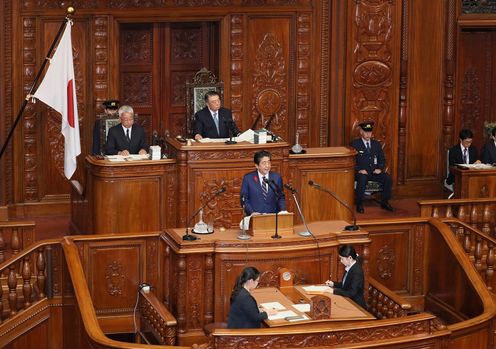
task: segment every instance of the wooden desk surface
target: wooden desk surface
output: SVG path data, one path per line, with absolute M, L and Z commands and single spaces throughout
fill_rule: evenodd
M 270 327 L 276 327 L 300 324 L 322 322 L 350 321 L 363 320 L 371 320 L 376 318 L 354 303 L 351 299 L 342 296 L 330 294 L 324 294 L 330 298 L 332 302 L 331 311 L 331 319 L 315 320 L 312 319 L 292 322 L 283 319 L 273 320 L 266 320 L 265 323 Z M 278 302 L 284 306 L 286 310 L 290 310 L 299 315 L 305 315 L 309 317 L 307 313 L 302 313 L 292 306 L 294 304 L 308 303 L 313 296 L 306 293 L 301 285 L 291 287 L 287 287 L 279 289 L 274 287 L 262 288 L 256 289 L 251 292 L 259 305 L 263 303 L 272 302 Z
M 251 238 L 250 240 L 240 240 L 236 238 L 242 231 L 234 229 L 226 229 L 224 232 L 217 228 L 213 234 L 192 234 L 199 238 L 199 240 L 193 241 L 186 241 L 181 238 L 185 235 L 186 228 L 166 229 L 163 238 L 167 241 L 169 246 L 178 253 L 196 253 L 217 250 L 217 251 L 232 252 L 241 249 L 249 249 L 253 251 L 269 249 L 273 251 L 279 249 L 302 249 L 315 248 L 315 240 L 311 237 L 301 237 L 297 233 L 305 230 L 303 225 L 294 226 L 295 234 L 290 237 L 283 237 L 279 239 L 273 239 L 266 237 Z M 366 243 L 370 241 L 368 236 L 368 232 L 360 230 L 353 232 L 343 231 L 344 227 L 350 223 L 340 220 L 333 220 L 331 221 L 322 221 L 312 222 L 307 225 L 318 241 L 320 247 L 324 247 L 337 244 L 339 240 L 353 237 L 355 241 Z

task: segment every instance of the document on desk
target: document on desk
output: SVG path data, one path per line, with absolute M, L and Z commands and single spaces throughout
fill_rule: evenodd
M 486 164 L 480 163 L 478 164 L 455 164 L 459 167 L 470 169 L 492 169 L 496 168 L 492 165 L 490 164 Z
M 311 293 L 312 292 L 325 292 L 329 291 L 330 287 L 326 285 L 311 285 L 309 286 L 303 286 L 304 291 Z
M 297 315 L 296 313 L 290 310 L 286 310 L 288 311 L 279 311 L 277 314 L 271 315 L 268 316 L 268 320 L 277 320 L 284 319 L 288 317 L 296 317 Z
M 304 303 L 306 304 L 293 304 L 292 307 L 293 307 L 297 310 L 301 312 L 309 312 L 310 310 L 310 304 Z
M 128 161 L 145 160 L 149 159 L 149 155 L 147 154 L 139 155 L 141 154 L 131 154 L 127 156 L 117 155 L 109 155 L 105 156 L 106 159 L 112 162 L 121 162 Z
M 274 309 L 279 311 L 282 310 L 286 309 L 281 303 L 277 302 L 266 302 L 268 303 L 263 303 L 259 305 L 262 307 L 268 309 Z

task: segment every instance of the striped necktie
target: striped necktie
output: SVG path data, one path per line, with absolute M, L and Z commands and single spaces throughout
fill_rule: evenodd
M 467 148 L 464 148 L 463 151 L 463 160 L 464 164 L 468 164 Z
M 268 192 L 267 182 L 263 179 L 266 179 L 266 177 L 262 177 L 262 192 L 264 200 L 267 200 L 267 196 Z

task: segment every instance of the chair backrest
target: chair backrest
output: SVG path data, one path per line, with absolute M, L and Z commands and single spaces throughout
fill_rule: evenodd
M 214 90 L 218 92 L 223 102 L 224 83 L 222 81 L 218 81 L 216 76 L 210 71 L 205 68 L 203 68 L 195 74 L 192 82 L 186 82 L 186 107 L 187 113 L 185 126 L 186 124 L 185 133 L 186 137 L 192 136 L 193 129 L 194 115 L 195 113 L 205 107 L 204 95 L 208 92 Z

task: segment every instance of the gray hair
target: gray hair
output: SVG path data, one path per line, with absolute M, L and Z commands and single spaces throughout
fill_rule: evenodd
M 120 107 L 118 111 L 119 117 L 122 117 L 122 114 L 125 113 L 130 113 L 134 118 L 134 111 L 132 107 L 128 105 L 124 105 Z

